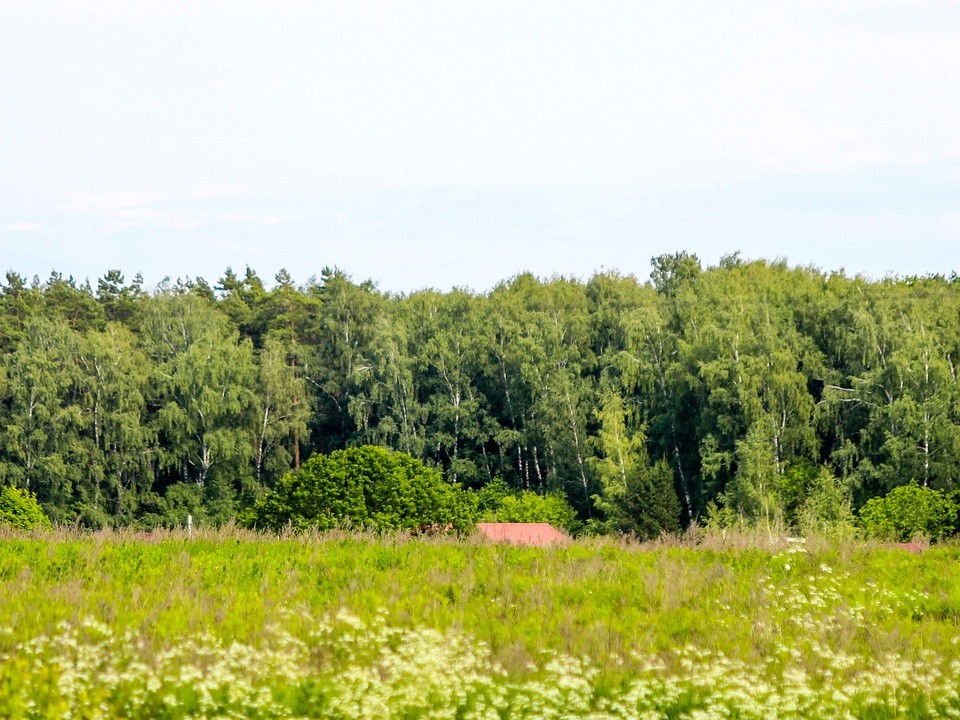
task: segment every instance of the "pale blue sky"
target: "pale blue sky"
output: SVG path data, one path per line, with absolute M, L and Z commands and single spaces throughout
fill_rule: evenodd
M 947 273 L 960 268 L 960 2 L 941 0 L 814 0 L 626 2 L 236 2 L 0 1 L 0 269 L 44 277 L 53 269 L 93 281 L 111 267 L 155 282 L 166 276 L 220 277 L 226 266 L 252 266 L 266 279 L 285 266 L 300 282 L 331 264 L 394 291 L 461 285 L 481 290 L 524 270 L 585 276 L 604 267 L 647 277 L 651 255 L 685 249 L 712 263 L 729 251 L 869 275 Z

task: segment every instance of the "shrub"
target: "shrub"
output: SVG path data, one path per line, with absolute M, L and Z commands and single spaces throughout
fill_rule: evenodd
M 844 538 L 852 537 L 856 532 L 851 504 L 851 494 L 849 486 L 844 480 L 835 476 L 828 468 L 823 467 L 810 483 L 805 497 L 799 508 L 797 525 L 804 533 L 829 537 Z
M 418 529 L 425 526 L 445 528 L 449 526 L 459 532 L 466 532 L 473 525 L 474 505 L 470 496 L 458 486 L 445 482 L 439 472 L 408 455 L 379 447 L 363 446 L 311 457 L 300 469 L 283 477 L 275 489 L 238 517 L 240 526 L 278 530 L 288 526 L 297 530 L 311 528 L 326 530 L 347 525 L 378 530 Z
M 872 498 L 860 509 L 859 524 L 867 536 L 880 539 L 904 542 L 921 535 L 934 541 L 954 532 L 958 506 L 941 491 L 911 484 L 898 487 L 882 498 Z
M 51 522 L 37 501 L 34 495 L 28 491 L 11 486 L 5 486 L 0 491 L 0 526 L 7 526 L 22 530 L 51 529 Z

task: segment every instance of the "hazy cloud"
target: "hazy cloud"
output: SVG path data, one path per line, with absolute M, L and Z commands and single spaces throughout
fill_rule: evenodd
M 44 223 L 40 222 L 18 222 L 5 225 L 6 229 L 17 232 L 23 233 L 27 233 L 44 228 Z
M 944 0 L 781 0 L 777 2 L 685 0 L 668 3 L 491 0 L 481 3 L 357 1 L 351 3 L 61 0 L 49 3 L 0 3 L 0 126 L 0 247 L 27 271 L 57 263 L 105 262 L 140 269 L 163 265 L 165 274 L 212 273 L 225 260 L 242 267 L 249 254 L 289 268 L 338 262 L 357 275 L 380 277 L 393 288 L 444 282 L 479 286 L 527 268 L 545 272 L 621 265 L 644 272 L 651 251 L 685 248 L 712 257 L 734 249 L 874 273 L 875 261 L 936 270 L 958 261 L 947 211 L 915 192 L 955 191 L 960 142 L 960 20 L 957 3 Z M 920 232 L 935 251 L 921 257 L 911 251 Z

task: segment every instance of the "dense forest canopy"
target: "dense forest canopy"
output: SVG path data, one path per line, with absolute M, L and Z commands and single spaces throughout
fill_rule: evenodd
M 188 512 L 204 522 L 227 522 L 314 453 L 374 444 L 406 452 L 442 470 L 446 480 L 477 490 L 497 479 L 516 489 L 564 494 L 582 518 L 624 530 L 689 522 L 711 512 L 796 524 L 830 497 L 845 499 L 855 508 L 906 483 L 953 491 L 960 476 L 960 284 L 955 276 L 871 280 L 731 255 L 705 269 L 696 257 L 683 252 L 654 258 L 649 282 L 607 271 L 583 281 L 521 274 L 484 293 L 425 290 L 396 296 L 331 269 L 300 287 L 283 271 L 269 289 L 253 270 L 226 273 L 213 285 L 201 279 L 163 283 L 153 291 L 110 270 L 94 286 L 54 273 L 45 282 L 8 273 L 0 289 L 0 483 L 32 490 L 53 520 L 93 526 L 183 523 Z

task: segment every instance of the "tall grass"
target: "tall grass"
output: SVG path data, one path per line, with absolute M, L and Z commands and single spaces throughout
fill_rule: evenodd
M 556 548 L 523 548 L 452 539 L 338 533 L 276 537 L 228 529 L 219 531 L 80 534 L 62 530 L 49 535 L 0 535 L 0 681 L 0 716 L 56 717 L 86 689 L 90 708 L 107 708 L 102 717 L 212 717 L 233 707 L 250 716 L 375 717 L 461 716 L 544 717 L 564 687 L 577 698 L 553 704 L 581 708 L 571 715 L 678 717 L 736 706 L 743 717 L 753 705 L 781 709 L 767 716 L 826 717 L 841 709 L 858 717 L 924 717 L 949 710 L 960 681 L 960 573 L 955 572 L 960 549 L 941 545 L 918 555 L 875 544 L 791 541 L 766 534 L 709 534 L 642 544 L 604 540 L 583 541 Z M 384 694 L 379 710 L 342 709 L 364 693 Z M 24 699 L 43 687 L 48 700 L 30 707 Z M 224 683 L 204 685 L 211 673 Z

